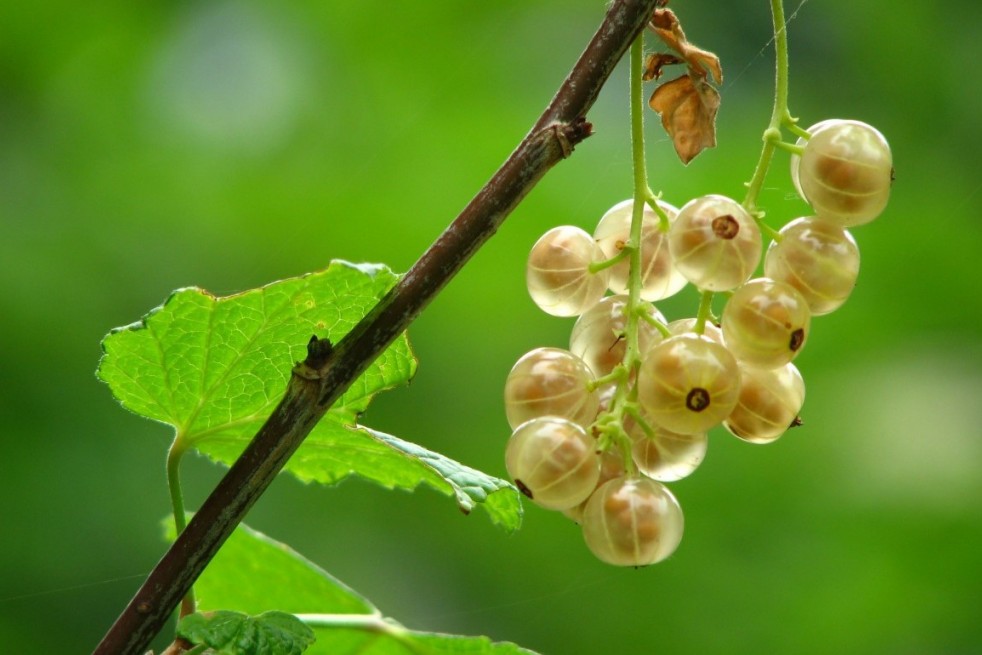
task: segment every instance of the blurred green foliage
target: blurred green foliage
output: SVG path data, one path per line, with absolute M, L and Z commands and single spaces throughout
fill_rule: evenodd
M 603 1 L 386 3 L 384 11 L 360 2 L 73 3 L 50 1 L 0 4 L 0 430 L 0 641 L 5 652 L 56 653 L 90 651 L 165 548 L 158 524 L 167 511 L 163 461 L 169 430 L 121 411 L 94 375 L 101 336 L 161 303 L 172 289 L 193 284 L 223 294 L 321 268 L 332 258 L 383 262 L 404 271 L 484 182 L 537 117 L 603 15 Z M 966 653 L 979 649 L 982 563 L 982 373 L 978 156 L 982 99 L 969 72 L 979 53 L 980 4 L 970 0 L 903 7 L 888 0 L 791 2 L 791 107 L 807 125 L 827 117 L 861 118 L 881 129 L 892 143 L 898 178 L 886 215 L 854 232 L 863 256 L 859 286 L 840 312 L 816 320 L 809 345 L 798 361 L 808 386 L 804 426 L 769 447 L 754 447 L 715 432 L 706 463 L 690 478 L 672 485 L 686 513 L 687 533 L 675 557 L 641 571 L 610 568 L 591 558 L 572 522 L 529 506 L 524 528 L 513 536 L 453 511 L 439 494 L 386 492 L 356 481 L 328 489 L 281 478 L 251 513 L 248 522 L 303 553 L 411 628 L 487 635 L 548 653 Z M 524 290 L 524 259 L 534 239 L 551 226 L 569 222 L 590 229 L 605 209 L 630 194 L 626 75 L 621 66 L 590 116 L 597 133 L 550 174 L 409 331 L 422 364 L 412 387 L 380 397 L 369 413 L 371 424 L 493 474 L 504 474 L 501 386 L 511 363 L 533 346 L 565 344 L 571 322 L 538 313 Z M 676 204 L 710 191 L 740 197 L 753 168 L 770 108 L 772 78 L 768 4 L 678 2 L 674 5 L 691 40 L 720 54 L 725 70 L 718 147 L 682 168 L 652 115 L 648 123 L 650 185 Z M 791 193 L 785 158 L 779 156 L 760 201 L 776 226 L 807 211 Z M 184 472 L 193 510 L 222 472 L 198 459 Z M 659 307 L 672 319 L 694 312 L 696 295 L 688 291 Z

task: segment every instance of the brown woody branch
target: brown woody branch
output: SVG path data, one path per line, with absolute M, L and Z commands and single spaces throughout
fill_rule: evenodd
M 165 554 L 95 649 L 93 655 L 141 655 L 220 547 L 328 409 L 383 350 L 399 336 L 489 237 L 494 234 L 507 216 L 550 168 L 570 155 L 575 145 L 590 135 L 591 127 L 584 117 L 619 60 L 647 22 L 659 0 L 614 0 L 597 31 L 541 117 L 508 159 L 438 239 L 363 320 L 335 346 L 314 337 L 308 346 L 308 358 L 295 367 L 283 400 Z

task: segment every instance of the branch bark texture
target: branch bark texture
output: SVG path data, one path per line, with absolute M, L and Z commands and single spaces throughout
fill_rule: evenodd
M 308 358 L 295 368 L 283 400 L 166 553 L 98 645 L 92 655 L 141 655 L 220 547 L 328 409 L 380 353 L 407 327 L 496 230 L 507 216 L 550 168 L 571 154 L 575 145 L 590 135 L 591 127 L 585 117 L 615 66 L 644 27 L 659 0 L 613 0 L 600 27 L 535 125 L 497 172 L 413 266 L 354 329 L 335 346 L 314 337 L 308 346 Z

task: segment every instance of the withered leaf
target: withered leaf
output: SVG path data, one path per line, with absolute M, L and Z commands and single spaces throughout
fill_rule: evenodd
M 658 80 L 664 72 L 663 67 L 670 65 L 681 64 L 684 60 L 675 55 L 667 53 L 652 53 L 647 56 L 644 63 L 644 70 L 642 76 L 643 81 Z
M 658 8 L 654 13 L 649 23 L 649 27 L 667 46 L 679 54 L 689 65 L 693 69 L 693 73 L 705 75 L 704 71 L 709 71 L 718 85 L 722 82 L 722 71 L 720 62 L 717 56 L 711 52 L 702 49 L 689 43 L 677 17 L 669 8 Z
M 719 93 L 706 80 L 704 76 L 688 74 L 664 83 L 657 88 L 649 100 L 649 106 L 660 115 L 663 127 L 671 137 L 677 153 L 683 164 L 687 164 L 704 149 L 716 146 L 715 120 L 720 102 Z

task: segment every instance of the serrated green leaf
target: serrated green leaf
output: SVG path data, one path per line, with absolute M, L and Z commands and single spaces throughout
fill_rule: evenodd
M 270 611 L 254 617 L 238 612 L 221 610 L 213 612 L 191 614 L 182 618 L 177 627 L 176 635 L 196 646 L 206 646 L 212 649 L 219 655 L 301 655 L 316 639 L 314 632 L 293 614 L 277 611 Z
M 412 631 L 383 616 L 370 602 L 290 548 L 244 525 L 240 525 L 201 575 L 195 586 L 200 610 L 226 609 L 255 614 L 276 610 L 288 611 L 297 615 L 314 630 L 318 640 L 305 651 L 306 655 L 536 655 L 531 651 L 506 642 L 496 643 L 487 638 Z M 172 522 L 168 534 L 174 538 Z
M 355 265 L 335 260 L 327 269 L 226 297 L 218 297 L 198 288 L 180 289 L 138 323 L 114 330 L 103 341 L 104 353 L 97 372 L 123 406 L 135 413 L 174 426 L 178 438 L 206 453 L 212 443 L 234 444 L 234 456 L 226 449 L 214 456 L 228 465 L 255 434 L 281 398 L 295 362 L 304 359 L 311 334 L 336 342 L 349 331 L 393 284 L 398 277 L 383 265 Z M 417 364 L 404 334 L 358 378 L 331 409 L 321 423 L 334 429 L 353 424 L 375 393 L 410 380 Z
M 338 342 L 393 284 L 398 277 L 385 267 L 334 262 L 325 270 L 220 299 L 200 289 L 181 289 L 139 323 L 115 330 L 102 341 L 105 354 L 97 371 L 123 406 L 138 414 L 174 426 L 179 441 L 224 464 L 232 465 L 283 395 L 294 362 L 303 358 L 311 333 Z M 384 487 L 411 490 L 424 483 L 457 499 L 459 507 L 467 514 L 477 503 L 487 508 L 492 521 L 510 531 L 520 527 L 521 507 L 517 491 L 508 483 L 474 470 L 408 442 L 354 424 L 376 393 L 410 380 L 417 364 L 404 334 L 347 390 L 318 424 L 283 469 L 304 481 L 334 484 L 354 473 Z
M 493 522 L 509 531 L 518 530 L 522 519 L 522 506 L 518 490 L 511 483 L 476 470 L 423 447 L 391 435 L 359 425 L 356 430 L 346 430 L 344 435 L 334 435 L 329 439 L 317 434 L 308 448 L 294 458 L 292 472 L 303 480 L 330 482 L 346 475 L 352 462 L 359 462 L 358 474 L 386 487 L 413 490 L 422 483 L 442 493 L 454 496 L 461 511 L 468 515 L 475 506 L 484 507 Z

